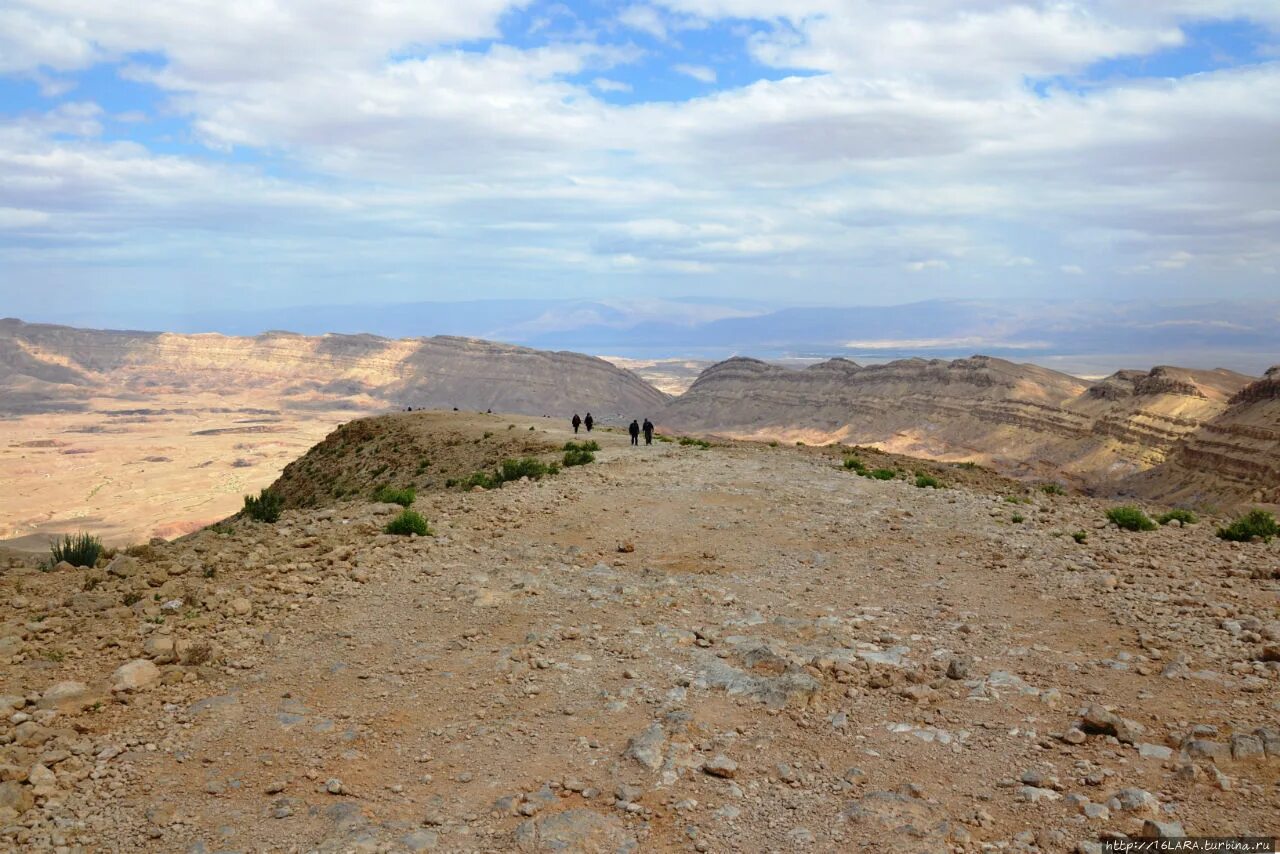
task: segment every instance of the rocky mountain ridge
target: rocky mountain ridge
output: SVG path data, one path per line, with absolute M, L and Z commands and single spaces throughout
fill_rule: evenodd
M 313 337 L 274 331 L 247 339 L 217 335 L 85 330 L 0 319 L 0 413 L 83 410 L 94 397 L 142 397 L 158 391 L 271 391 L 283 407 L 309 408 L 340 401 L 354 409 L 373 410 L 391 407 L 483 409 L 529 414 L 557 414 L 582 406 L 593 406 L 598 419 L 655 411 L 667 398 L 635 375 L 596 358 L 576 353 L 543 351 L 475 339 L 446 336 L 392 340 L 369 335 L 328 335 Z
M 428 470 L 466 470 L 488 446 L 528 440 L 553 449 L 574 438 L 565 423 L 521 416 L 414 412 L 371 418 L 302 459 L 280 486 L 301 498 L 273 525 L 238 516 L 174 541 L 138 546 L 93 566 L 40 569 L 29 555 L 0 556 L 0 851 L 589 852 L 886 851 L 989 852 L 1102 852 L 1105 837 L 1265 835 L 1280 812 L 1280 620 L 1280 542 L 1227 542 L 1213 535 L 1220 518 L 1129 533 L 1106 521 L 1106 501 L 1042 492 L 981 469 L 860 451 L 862 462 L 891 478 L 860 477 L 842 463 L 848 448 L 769 447 L 760 443 L 631 446 L 621 430 L 597 430 L 598 459 L 551 476 L 472 491 L 426 484 L 411 505 L 430 522 L 433 536 L 392 536 L 385 526 L 402 509 L 360 491 L 307 506 L 340 475 L 404 485 L 420 475 L 416 454 L 382 454 L 415 435 L 441 438 Z M 932 473 L 940 488 L 918 488 L 916 471 Z
M 939 459 L 976 461 L 1019 477 L 1057 480 L 1101 492 L 1130 490 L 1151 499 L 1176 498 L 1190 503 L 1280 500 L 1275 472 L 1280 471 L 1280 409 L 1275 392 L 1277 370 L 1260 380 L 1227 370 L 1195 370 L 1161 365 L 1149 371 L 1122 370 L 1096 383 L 1040 367 L 984 356 L 951 361 L 908 359 L 868 367 L 837 358 L 797 371 L 739 357 L 714 365 L 661 413 L 660 425 L 669 429 L 752 439 L 877 445 L 888 450 Z

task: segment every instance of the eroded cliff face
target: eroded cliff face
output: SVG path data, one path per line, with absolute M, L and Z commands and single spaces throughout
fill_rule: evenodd
M 1174 446 L 1162 465 L 1129 478 L 1122 486 L 1143 497 L 1174 503 L 1229 506 L 1242 500 L 1257 503 L 1280 504 L 1280 365 L 1268 370 L 1263 378 L 1248 384 L 1231 396 L 1225 409 L 1199 425 Z
M 1122 371 L 1095 384 L 1040 367 L 980 356 L 952 361 L 909 359 L 864 368 L 842 358 L 792 371 L 750 359 L 732 359 L 709 368 L 685 395 L 673 401 L 660 418 L 663 427 L 747 438 L 876 445 L 891 451 L 948 460 L 974 460 L 1021 477 L 1065 479 L 1081 487 L 1112 491 L 1126 479 L 1162 466 L 1176 455 L 1186 467 L 1199 455 L 1202 468 L 1212 472 L 1214 453 L 1232 457 L 1227 476 L 1240 480 L 1226 491 L 1240 496 L 1240 485 L 1265 479 L 1268 463 L 1258 463 L 1260 443 L 1272 455 L 1280 448 L 1270 414 L 1244 413 L 1247 406 L 1273 411 L 1275 399 L 1250 385 L 1251 378 L 1225 370 L 1202 371 L 1163 366 L 1149 371 Z M 1250 430 L 1248 442 L 1237 440 Z
M 667 398 L 633 374 L 600 359 L 571 353 L 556 353 L 457 337 L 392 340 L 366 335 L 303 336 L 287 333 L 269 333 L 251 338 L 85 330 L 0 320 L 0 409 L 8 414 L 85 408 L 92 397 L 139 396 L 158 391 L 270 390 L 279 394 L 281 406 L 309 407 L 341 400 L 361 409 L 396 407 L 483 409 L 541 415 L 591 409 L 598 418 L 639 417 L 657 411 Z

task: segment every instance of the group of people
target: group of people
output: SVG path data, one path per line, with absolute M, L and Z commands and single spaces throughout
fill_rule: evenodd
M 642 426 L 638 420 L 633 419 L 628 429 L 632 446 L 639 444 L 639 435 L 643 433 L 646 445 L 652 445 L 655 427 L 647 417 Z M 580 427 L 585 426 L 588 433 L 592 431 L 595 422 L 589 411 L 583 419 L 575 412 L 570 420 L 575 434 L 579 432 Z

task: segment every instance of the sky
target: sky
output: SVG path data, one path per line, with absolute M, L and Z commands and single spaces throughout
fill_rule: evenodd
M 647 3 L 520 0 L 165 0 L 5 0 L 0 6 L 0 314 L 47 321 L 98 310 L 147 316 L 218 309 L 515 298 L 752 300 L 774 305 L 894 304 L 937 298 L 1139 300 L 1275 298 L 1280 291 L 1280 3 L 1275 0 L 1108 0 L 1014 3 L 997 0 L 659 0 Z

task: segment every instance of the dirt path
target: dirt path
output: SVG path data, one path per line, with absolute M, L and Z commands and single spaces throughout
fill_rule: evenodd
M 996 495 L 858 478 L 819 454 L 765 446 L 627 448 L 625 436 L 596 432 L 603 447 L 595 464 L 488 492 L 438 493 L 417 500 L 438 536 L 410 541 L 377 533 L 390 508 L 353 502 L 322 512 L 290 512 L 277 526 L 239 524 L 232 534 L 201 534 L 174 549 L 185 583 L 201 578 L 189 621 L 145 622 L 79 662 L 124 660 L 156 633 L 214 637 L 220 667 L 173 665 L 160 683 L 78 716 L 89 778 L 59 772 L 59 810 L 43 799 L 0 838 L 33 848 L 171 851 L 663 851 L 976 851 L 993 842 L 1014 850 L 1070 851 L 1107 831 L 1140 833 L 1146 818 L 1200 832 L 1275 832 L 1280 808 L 1280 742 L 1232 758 L 1232 737 L 1280 727 L 1276 666 L 1254 660 L 1277 631 L 1277 546 L 1227 546 L 1202 525 L 1137 535 L 1099 527 L 1100 508 L 1084 499 L 1044 496 L 1017 506 Z M 1138 737 L 1070 733 L 1088 704 L 1105 704 L 1143 727 Z M 1187 747 L 1195 724 L 1205 745 Z M 1084 546 L 1065 534 L 1088 530 Z

